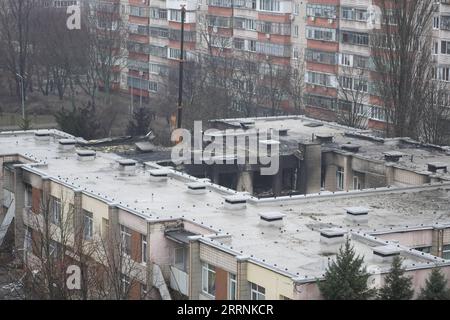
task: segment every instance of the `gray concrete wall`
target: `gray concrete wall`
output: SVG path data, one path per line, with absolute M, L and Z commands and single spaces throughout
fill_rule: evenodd
M 303 160 L 301 161 L 300 168 L 299 191 L 304 194 L 307 194 L 320 192 L 321 186 L 321 167 L 322 159 L 321 144 L 307 144 L 298 146 L 303 153 Z

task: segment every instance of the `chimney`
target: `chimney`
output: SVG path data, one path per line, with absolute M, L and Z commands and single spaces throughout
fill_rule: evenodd
M 225 208 L 228 209 L 245 209 L 246 207 L 248 196 L 242 195 L 237 194 L 237 195 L 226 196 L 224 199 L 225 199 Z
M 187 183 L 188 193 L 193 194 L 205 194 L 207 191 L 206 187 L 206 183 L 202 182 L 195 182 L 191 183 Z
M 368 217 L 369 209 L 364 207 L 351 207 L 346 209 L 347 214 L 346 218 L 351 222 L 358 224 L 367 224 L 368 222 Z
M 260 219 L 260 225 L 264 226 L 277 227 L 282 227 L 284 224 L 284 219 L 286 215 L 286 214 L 279 212 L 266 212 L 262 213 L 259 213 Z
M 92 150 L 77 150 L 77 156 L 79 161 L 90 161 L 95 160 L 96 156 L 96 152 Z
M 59 149 L 62 151 L 70 151 L 74 149 L 76 144 L 76 140 L 74 139 L 61 139 L 59 140 L 58 141 Z
M 159 182 L 167 181 L 168 176 L 170 172 L 169 170 L 165 169 L 152 169 L 154 170 L 149 170 L 150 177 L 150 181 Z

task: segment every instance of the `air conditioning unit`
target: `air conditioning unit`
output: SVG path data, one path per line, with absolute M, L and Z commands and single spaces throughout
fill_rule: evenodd
M 332 24 L 334 20 L 332 19 L 328 19 L 328 23 L 331 24 Z
M 312 16 L 309 18 L 311 19 L 309 20 L 314 22 L 315 21 L 315 17 L 313 16 Z
M 291 14 L 290 15 L 289 17 L 291 21 L 295 20 L 295 15 Z
M 265 35 L 267 39 L 270 39 L 270 34 L 268 33 Z

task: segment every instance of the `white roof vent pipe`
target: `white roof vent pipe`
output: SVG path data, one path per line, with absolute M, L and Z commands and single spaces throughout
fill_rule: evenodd
M 96 156 L 96 152 L 91 150 L 77 150 L 77 157 L 79 161 L 91 161 L 95 160 Z
M 374 261 L 380 262 L 383 263 L 391 263 L 395 256 L 399 256 L 402 250 L 399 246 L 391 245 L 387 245 L 383 246 L 375 247 L 371 250 L 373 250 L 373 257 Z
M 286 216 L 286 214 L 279 212 L 265 212 L 263 213 L 259 213 L 260 219 L 260 220 L 259 224 L 263 226 L 276 227 L 282 227 L 284 224 L 284 219 Z
M 158 182 L 162 182 L 167 181 L 170 170 L 166 169 L 152 169 L 154 170 L 149 170 L 150 177 L 150 181 Z
M 347 231 L 343 229 L 339 228 L 325 228 L 320 230 L 319 229 L 320 235 L 321 252 L 325 253 L 336 253 L 345 241 Z
M 226 209 L 235 210 L 240 210 L 245 209 L 247 204 L 248 196 L 244 195 L 237 194 L 237 195 L 226 196 L 224 199 L 225 199 L 224 205 Z
M 193 182 L 187 184 L 188 192 L 188 193 L 193 194 L 205 194 L 207 191 L 207 184 L 203 182 Z
M 129 159 L 118 160 L 119 166 L 119 171 L 124 174 L 135 174 L 136 170 L 136 161 Z
M 49 130 L 39 130 L 35 131 L 35 140 L 38 142 L 49 142 L 51 138 L 51 134 Z
M 347 213 L 346 218 L 349 221 L 356 224 L 367 224 L 369 219 L 369 209 L 364 207 L 349 207 L 351 208 L 346 208 Z
M 58 142 L 59 150 L 62 151 L 70 151 L 74 150 L 77 142 L 75 139 L 59 139 Z

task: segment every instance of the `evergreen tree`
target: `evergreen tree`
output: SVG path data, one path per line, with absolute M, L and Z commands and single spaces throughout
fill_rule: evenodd
M 412 299 L 414 292 L 412 288 L 412 281 L 411 277 L 404 276 L 405 269 L 402 266 L 402 260 L 399 256 L 395 256 L 393 260 L 390 273 L 385 277 L 385 282 L 384 286 L 380 289 L 379 294 L 379 298 L 382 300 L 408 300 Z
M 450 289 L 447 288 L 447 280 L 444 274 L 441 273 L 440 269 L 434 268 L 426 281 L 425 288 L 421 288 L 421 293 L 419 297 L 420 300 L 450 300 Z
M 369 288 L 367 282 L 370 275 L 363 266 L 363 257 L 355 256 L 355 251 L 348 238 L 346 243 L 340 248 L 335 260 L 331 263 L 329 265 L 323 281 L 319 281 L 318 284 L 320 290 L 324 298 L 328 300 L 364 300 L 369 299 L 374 296 L 375 290 Z
M 67 111 L 63 108 L 55 114 L 55 119 L 61 130 L 65 132 L 73 135 L 78 137 L 82 137 L 89 140 L 97 137 L 100 126 L 97 113 L 95 109 L 89 101 L 86 106 L 79 108 L 74 105 L 73 106 L 71 111 Z
M 133 116 L 128 125 L 127 129 L 127 133 L 132 136 L 141 136 L 145 135 L 149 132 L 149 128 L 152 120 L 152 114 L 149 108 L 143 107 L 135 109 Z

